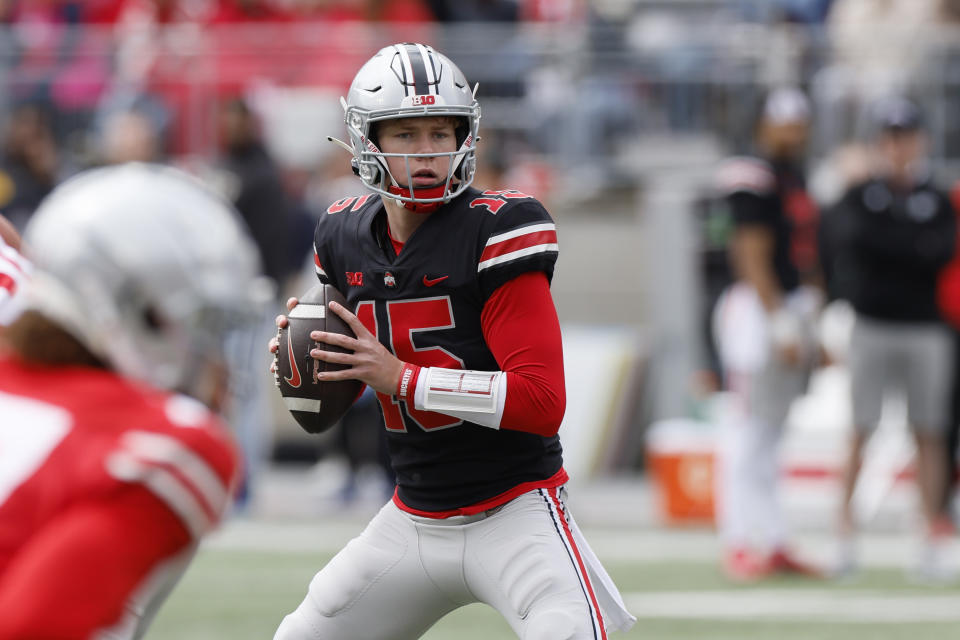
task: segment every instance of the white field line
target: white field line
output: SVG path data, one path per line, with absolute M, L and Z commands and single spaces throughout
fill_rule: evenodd
M 933 594 L 926 592 L 899 593 L 895 591 L 846 591 L 806 589 L 802 590 L 741 590 L 722 591 L 633 592 L 624 594 L 627 607 L 637 618 L 711 619 L 720 620 L 772 620 L 806 622 L 877 623 L 960 622 L 960 595 Z
M 347 517 L 323 516 L 314 519 L 280 520 L 232 518 L 203 543 L 211 549 L 246 551 L 306 553 L 335 553 L 351 539 L 362 532 L 372 512 Z M 698 530 L 584 528 L 584 534 L 591 547 L 602 561 L 647 564 L 670 562 L 703 564 L 719 562 L 721 550 L 716 536 L 712 531 Z M 903 569 L 915 563 L 919 556 L 920 540 L 914 534 L 864 535 L 858 541 L 859 562 L 865 568 L 886 568 Z M 821 566 L 828 566 L 834 558 L 838 542 L 828 534 L 814 535 L 807 533 L 796 537 L 796 548 L 800 555 Z M 956 538 L 943 559 L 947 565 L 960 569 L 960 538 Z

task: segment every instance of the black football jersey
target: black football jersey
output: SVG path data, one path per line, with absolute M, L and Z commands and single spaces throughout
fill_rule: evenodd
M 515 191 L 481 191 L 471 188 L 434 212 L 408 239 L 398 257 L 387 234 L 386 213 L 380 197 L 372 195 L 344 198 L 332 204 L 320 218 L 315 233 L 316 269 L 320 281 L 336 285 L 365 326 L 399 359 L 422 366 L 491 371 L 500 370 L 482 335 L 481 313 L 488 298 L 501 285 L 524 272 L 543 271 L 550 280 L 558 254 L 554 222 L 536 199 Z M 378 394 L 388 435 L 390 457 L 397 476 L 398 496 L 410 508 L 430 512 L 455 510 L 487 500 L 524 483 L 548 479 L 563 466 L 559 437 L 546 437 L 501 426 L 499 431 L 435 412 L 419 411 L 398 397 Z

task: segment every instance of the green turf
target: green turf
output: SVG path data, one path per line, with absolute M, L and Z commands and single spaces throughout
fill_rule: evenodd
M 285 552 L 276 553 L 206 549 L 201 552 L 147 634 L 147 640 L 269 640 L 283 616 L 302 600 L 312 575 L 330 558 L 326 555 Z M 641 619 L 629 634 L 615 634 L 612 638 L 683 640 L 689 639 L 732 640 L 833 640 L 932 640 L 958 636 L 958 623 L 831 623 L 784 621 L 755 621 L 660 619 Z M 701 591 L 739 589 L 724 581 L 711 563 L 682 563 L 670 562 L 637 564 L 608 562 L 607 567 L 623 592 Z M 428 640 L 493 640 L 514 638 L 507 624 L 492 610 L 479 604 L 459 609 L 439 622 L 424 638 Z M 959 596 L 960 588 L 934 589 L 909 585 L 900 572 L 875 570 L 863 573 L 856 581 L 836 584 L 804 580 L 777 579 L 763 582 L 763 589 L 783 589 L 787 598 L 791 589 L 823 588 L 842 592 L 855 589 L 908 591 L 923 599 L 926 590 L 932 594 Z
M 653 619 L 640 621 L 629 634 L 619 636 L 623 638 L 644 638 L 648 640 L 874 640 L 943 640 L 957 637 L 958 629 L 956 623 L 855 624 L 778 622 L 754 622 L 698 620 Z
M 717 564 L 698 562 L 658 562 L 633 565 L 625 564 L 605 563 L 620 591 L 668 591 L 749 590 L 754 586 L 733 584 L 723 577 Z M 827 588 L 839 592 L 857 590 L 891 590 L 921 593 L 930 592 L 941 594 L 960 594 L 960 585 L 954 587 L 932 586 L 913 583 L 907 580 L 902 571 L 895 569 L 867 569 L 847 580 L 832 582 L 791 576 L 773 577 L 765 580 L 759 585 L 764 589 L 794 589 Z

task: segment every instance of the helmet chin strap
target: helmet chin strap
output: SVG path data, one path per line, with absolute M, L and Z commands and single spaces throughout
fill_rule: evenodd
M 437 185 L 429 187 L 416 188 L 412 190 L 395 184 L 388 186 L 387 191 L 394 195 L 409 199 L 416 197 L 432 199 L 437 198 L 442 198 L 447 190 L 446 187 L 446 182 L 442 182 Z M 395 200 L 405 208 L 416 213 L 431 213 L 436 210 L 445 203 L 443 201 L 429 202 L 423 202 L 404 200 L 399 199 Z

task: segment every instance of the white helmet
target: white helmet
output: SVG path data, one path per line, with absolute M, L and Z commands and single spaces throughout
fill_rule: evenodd
M 224 366 L 230 358 L 223 345 L 230 328 L 245 326 L 261 315 L 271 287 L 261 278 L 258 255 L 241 219 L 229 206 L 187 174 L 168 167 L 136 163 L 83 172 L 55 189 L 33 216 L 24 234 L 24 248 L 36 267 L 27 306 L 53 319 L 120 374 L 145 381 L 159 387 L 192 393 L 200 375 L 214 362 Z
M 464 75 L 450 59 L 426 45 L 411 43 L 400 43 L 383 48 L 364 65 L 355 76 L 343 105 L 350 146 L 343 144 L 353 155 L 354 169 L 366 186 L 379 194 L 397 199 L 410 209 L 416 211 L 431 211 L 463 192 L 473 181 L 475 170 L 475 153 L 480 114 L 480 107 Z M 458 150 L 451 152 L 420 154 L 384 154 L 378 147 L 373 124 L 384 120 L 420 116 L 454 116 L 464 123 L 456 128 Z M 411 181 L 410 157 L 450 157 L 450 171 L 443 183 L 431 188 L 408 189 Z M 386 157 L 404 157 L 407 176 L 394 177 L 388 169 Z

